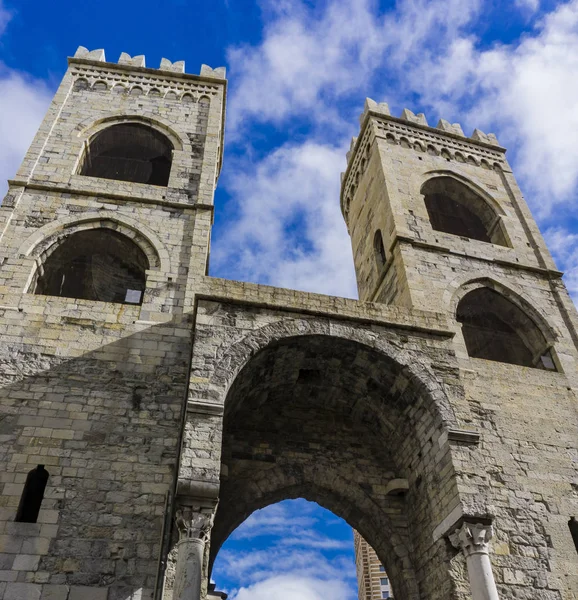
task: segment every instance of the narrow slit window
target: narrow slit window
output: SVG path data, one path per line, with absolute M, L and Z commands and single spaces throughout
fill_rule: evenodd
M 570 531 L 576 550 L 577 554 L 578 552 L 578 522 L 576 519 L 576 517 L 572 516 L 568 522 L 568 524 Z
M 46 486 L 49 476 L 49 474 L 43 465 L 39 465 L 28 473 L 16 515 L 15 521 L 19 522 L 36 523 L 44 496 Z
M 386 262 L 386 255 L 384 246 L 383 237 L 381 232 L 378 228 L 374 235 L 374 253 L 377 266 L 380 271 L 384 266 Z

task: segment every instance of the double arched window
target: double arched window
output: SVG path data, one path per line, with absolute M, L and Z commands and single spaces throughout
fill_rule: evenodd
M 167 186 L 171 167 L 173 146 L 168 138 L 153 128 L 137 123 L 122 123 L 113 125 L 101 131 L 92 138 L 86 150 L 80 170 L 81 175 L 160 186 Z
M 128 237 L 113 230 L 105 228 L 78 231 L 65 238 L 49 255 L 41 268 L 36 284 L 35 293 L 40 294 L 117 303 L 138 304 L 142 303 L 146 280 L 146 271 L 149 267 L 147 256 L 139 246 Z
M 517 305 L 498 292 L 488 287 L 480 287 L 466 294 L 459 303 L 456 315 L 457 321 L 462 324 L 462 331 L 469 356 L 546 370 L 556 370 L 552 355 L 544 335 L 531 318 Z
M 443 176 L 428 180 L 421 189 L 432 228 L 435 230 L 463 237 L 504 246 L 508 245 L 497 214 L 493 208 L 482 198 L 468 187 L 451 177 Z

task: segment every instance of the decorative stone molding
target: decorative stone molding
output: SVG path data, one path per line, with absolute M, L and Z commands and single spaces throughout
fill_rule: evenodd
M 204 414 L 218 416 L 222 416 L 224 412 L 224 407 L 220 404 L 199 400 L 195 400 L 187 402 L 187 409 L 189 413 Z
M 179 532 L 179 539 L 197 539 L 204 542 L 208 541 L 213 524 L 215 511 L 212 509 L 206 509 L 199 506 L 183 506 L 176 511 L 175 519 L 177 528 Z
M 472 524 L 464 522 L 454 533 L 450 534 L 449 538 L 453 546 L 462 550 L 466 558 L 475 554 L 489 554 L 489 543 L 493 535 L 493 529 L 491 525 L 485 525 L 480 523 Z
M 93 65 L 73 64 L 71 70 L 74 79 L 73 90 L 78 91 L 88 90 L 101 92 L 133 94 L 137 91 L 139 95 L 153 97 L 170 101 L 186 101 L 199 102 L 202 98 L 218 95 L 219 86 L 200 81 L 196 82 L 191 80 L 177 79 L 163 76 L 163 72 L 159 71 L 159 75 L 142 75 L 137 72 L 115 71 L 112 64 L 110 68 Z M 168 76 L 172 71 L 165 71 Z
M 368 113 L 374 116 L 373 125 L 363 127 L 360 139 L 353 137 L 346 156 L 348 165 L 346 172 L 341 175 L 342 188 L 341 195 L 341 207 L 347 223 L 350 203 L 355 193 L 360 179 L 367 163 L 369 148 L 374 138 L 385 139 L 388 143 L 405 147 L 410 152 L 429 153 L 453 161 L 470 164 L 484 169 L 501 168 L 505 161 L 505 149 L 500 147 L 495 135 L 484 133 L 476 129 L 470 138 L 465 137 L 461 125 L 457 123 L 452 124 L 441 118 L 436 128 L 429 127 L 425 115 L 421 113 L 417 115 L 408 109 L 404 109 L 400 118 L 392 117 L 389 113 L 389 108 L 386 103 L 379 104 L 367 97 L 360 120 L 363 126 Z
M 474 430 L 456 429 L 449 429 L 447 435 L 447 439 L 450 441 L 466 444 L 470 444 L 475 445 L 479 444 L 480 440 L 480 433 Z

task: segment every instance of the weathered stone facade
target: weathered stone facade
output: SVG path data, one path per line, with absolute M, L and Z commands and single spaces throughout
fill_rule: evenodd
M 104 52 L 80 50 L 73 59 L 45 119 L 1 207 L 0 325 L 1 435 L 0 598 L 54 600 L 192 599 L 206 594 L 209 565 L 227 536 L 253 511 L 285 498 L 303 497 L 320 503 L 353 525 L 375 549 L 386 568 L 398 600 L 464 600 L 471 598 L 574 600 L 578 597 L 578 557 L 567 523 L 578 511 L 577 315 L 496 140 L 479 132 L 466 139 L 458 127 L 442 121 L 435 130 L 407 110 L 398 120 L 385 107 L 368 101 L 343 179 L 342 208 L 351 234 L 361 301 L 356 301 L 212 278 L 206 275 L 214 190 L 221 164 L 226 84 L 223 70 L 203 66 L 200 76 L 184 74 L 184 65 L 163 60 L 160 70 L 145 68 L 143 58 L 123 55 L 118 64 L 104 62 Z M 110 229 L 132 240 L 147 257 L 146 286 L 141 305 L 38 295 L 34 287 L 55 249 L 73 235 L 91 229 Z M 456 310 L 467 293 L 485 287 L 507 298 L 532 320 L 557 370 L 547 370 L 470 357 Z M 92 138 L 118 122 L 145 125 L 166 136 L 174 150 L 167 187 L 77 174 Z M 433 230 L 423 199 L 423 187 L 437 176 L 436 194 L 457 180 L 480 206 L 492 243 Z M 14 522 L 27 473 L 42 463 L 50 475 L 37 523 Z M 383 237 L 383 256 L 373 243 L 378 229 Z

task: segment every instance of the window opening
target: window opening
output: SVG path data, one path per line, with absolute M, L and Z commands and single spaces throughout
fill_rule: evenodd
M 167 186 L 171 167 L 173 146 L 166 136 L 151 128 L 137 123 L 114 124 L 99 133 L 89 142 L 80 171 L 80 175 L 161 186 Z
M 576 517 L 572 516 L 568 522 L 568 524 L 573 541 L 577 552 L 578 554 L 578 522 L 576 519 Z
M 516 305 L 493 289 L 482 287 L 469 292 L 459 303 L 456 316 L 458 322 L 462 323 L 462 331 L 469 356 L 546 370 L 556 370 L 551 352 L 543 335 L 534 322 Z
M 109 229 L 102 228 L 74 233 L 65 239 L 48 258 L 43 266 L 36 285 L 35 293 L 39 294 L 99 301 L 129 304 L 141 304 L 146 283 L 146 271 L 149 267 L 148 259 L 139 246 L 126 236 Z
M 375 232 L 374 239 L 374 249 L 375 259 L 377 264 L 378 270 L 382 269 L 386 262 L 386 255 L 381 231 L 379 229 Z
M 431 225 L 434 230 L 458 236 L 504 246 L 508 245 L 500 224 L 498 216 L 490 205 L 468 187 L 452 178 L 448 177 L 438 177 L 428 181 L 421 189 Z
M 448 196 L 441 194 L 429 194 L 424 197 L 430 221 L 433 229 L 451 234 L 487 242 L 491 242 L 490 238 L 481 219 L 465 206 L 454 200 Z
M 39 513 L 49 475 L 43 465 L 39 465 L 28 473 L 17 511 L 15 522 L 37 523 Z

